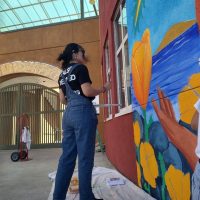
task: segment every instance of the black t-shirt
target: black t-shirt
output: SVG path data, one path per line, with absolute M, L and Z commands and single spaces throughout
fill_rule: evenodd
M 79 65 L 75 67 L 73 71 L 71 72 L 68 83 L 73 91 L 77 94 L 85 97 L 92 101 L 96 97 L 86 97 L 83 93 L 82 89 L 81 88 L 81 84 L 88 83 L 92 83 L 91 79 L 90 78 L 88 70 L 86 66 L 82 64 L 79 64 Z M 63 92 L 66 98 L 66 87 L 63 79 L 61 73 L 58 80 L 59 87 Z M 72 63 L 66 68 L 68 69 L 63 70 L 64 77 L 66 78 L 69 72 L 71 67 L 77 63 Z

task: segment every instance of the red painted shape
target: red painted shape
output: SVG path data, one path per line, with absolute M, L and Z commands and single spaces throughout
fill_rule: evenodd
M 200 0 L 196 0 L 196 16 L 199 28 L 200 30 Z
M 120 172 L 126 177 L 132 181 L 137 184 L 137 180 L 136 159 L 136 155 L 134 142 L 133 135 L 133 127 L 131 122 L 133 121 L 132 114 L 133 113 L 122 116 L 123 117 L 118 117 L 107 123 L 105 129 L 105 133 L 106 149 L 106 153 L 108 157 L 111 162 L 117 169 Z

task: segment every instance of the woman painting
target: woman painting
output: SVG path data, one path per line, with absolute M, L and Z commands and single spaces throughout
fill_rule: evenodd
M 102 88 L 96 89 L 92 87 L 92 84 L 87 67 L 84 65 L 86 61 L 85 54 L 85 50 L 79 45 L 75 43 L 69 43 L 58 58 L 58 61 L 62 61 L 62 68 L 63 70 L 59 78 L 60 98 L 61 102 L 67 104 L 63 117 L 62 125 L 63 133 L 62 147 L 63 151 L 59 161 L 56 178 L 53 199 L 56 200 L 64 200 L 68 189 L 73 172 L 75 167 L 77 154 L 78 156 L 78 166 L 79 186 L 80 200 L 94 200 L 95 198 L 91 186 L 92 172 L 94 160 L 96 133 L 97 124 L 98 122 L 96 112 L 92 102 L 96 95 L 105 92 L 110 89 L 110 83 L 106 83 Z

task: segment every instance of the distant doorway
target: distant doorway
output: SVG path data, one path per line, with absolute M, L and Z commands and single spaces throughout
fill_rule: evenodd
M 61 122 L 64 106 L 60 104 L 59 97 L 58 93 L 52 89 L 36 84 L 25 83 L 13 85 L 0 89 L 0 149 L 11 149 L 16 148 L 19 143 L 20 136 L 22 127 L 24 123 L 30 127 L 31 136 L 32 140 L 32 148 L 36 148 L 55 147 L 60 145 L 62 137 L 61 128 Z

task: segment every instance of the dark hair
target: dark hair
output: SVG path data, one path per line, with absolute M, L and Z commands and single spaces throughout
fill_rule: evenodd
M 72 59 L 72 57 L 73 53 L 77 53 L 81 50 L 83 53 L 83 57 L 85 53 L 85 51 L 81 45 L 74 43 L 70 43 L 68 44 L 67 45 L 62 53 L 58 56 L 57 60 L 59 61 L 63 61 L 62 64 L 62 69 L 66 69 L 67 68 L 69 64 Z

